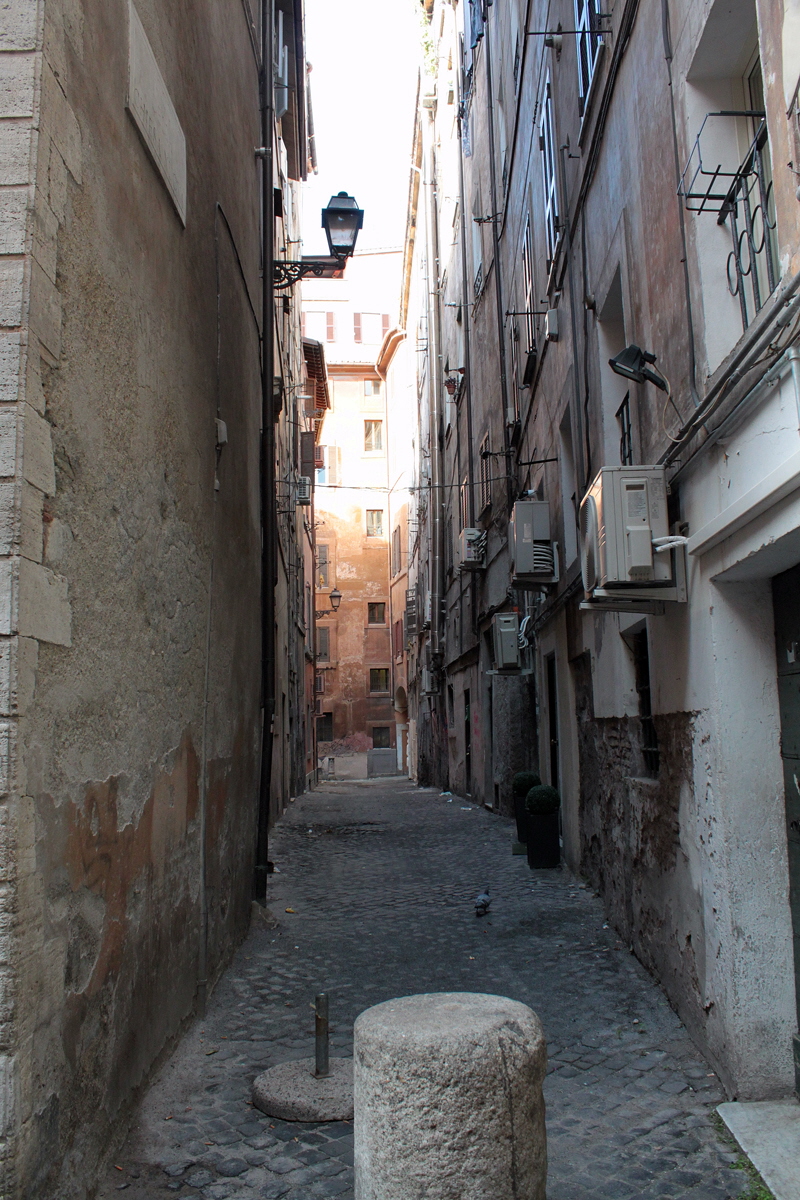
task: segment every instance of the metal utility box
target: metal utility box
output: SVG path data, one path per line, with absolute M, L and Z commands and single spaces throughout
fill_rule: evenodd
M 495 667 L 498 671 L 509 671 L 518 670 L 520 666 L 519 627 L 519 618 L 516 613 L 510 614 L 497 614 L 493 619 L 493 640 Z
M 512 564 L 512 586 L 524 588 L 558 581 L 558 565 L 556 548 L 551 539 L 550 510 L 549 502 L 538 500 L 519 500 L 515 502 L 509 525 L 509 542 Z
M 459 535 L 458 550 L 459 566 L 460 570 L 477 570 L 485 568 L 485 554 L 487 535 L 484 531 L 474 528 L 464 528 Z

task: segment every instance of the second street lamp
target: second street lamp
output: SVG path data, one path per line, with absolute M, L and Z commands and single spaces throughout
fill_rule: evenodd
M 331 605 L 329 609 L 315 610 L 315 617 L 318 619 L 325 615 L 337 612 L 341 603 L 342 597 L 342 593 L 336 587 L 330 592 L 329 597 Z
M 299 261 L 276 259 L 273 264 L 273 282 L 275 288 L 287 288 L 307 276 L 323 277 L 333 277 L 342 271 L 347 259 L 353 255 L 358 234 L 363 224 L 363 210 L 359 209 L 356 200 L 343 191 L 332 197 L 322 212 L 322 226 L 325 230 L 331 254 L 328 258 L 303 258 Z

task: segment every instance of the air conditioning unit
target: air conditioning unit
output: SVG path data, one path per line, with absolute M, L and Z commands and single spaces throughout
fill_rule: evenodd
M 494 615 L 492 624 L 494 657 L 494 664 L 497 671 L 518 671 L 520 667 L 519 618 L 516 613 Z
M 536 587 L 542 584 L 557 582 L 559 577 L 557 547 L 551 540 L 550 511 L 549 501 L 519 500 L 515 502 L 509 525 L 509 545 L 512 563 L 512 586 L 522 589 Z
M 299 476 L 297 479 L 297 486 L 296 490 L 297 504 L 303 506 L 309 506 L 312 502 L 312 481 L 310 477 L 306 476 Z
M 652 596 L 661 599 L 683 598 L 669 593 L 677 589 L 673 574 L 673 549 L 658 551 L 669 537 L 665 468 L 661 466 L 602 467 L 581 504 L 580 513 L 582 579 L 586 593 L 603 598 L 608 595 Z
M 487 532 L 474 528 L 464 528 L 459 535 L 458 548 L 459 570 L 479 570 L 485 568 L 485 557 L 487 537 Z
M 437 679 L 433 672 L 426 668 L 422 668 L 421 673 L 421 691 L 422 695 L 427 695 L 438 694 L 439 689 Z

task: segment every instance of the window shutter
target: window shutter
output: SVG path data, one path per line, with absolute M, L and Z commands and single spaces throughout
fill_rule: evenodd
M 304 337 L 306 336 L 306 315 L 304 311 L 301 314 L 301 336 Z
M 335 314 L 329 311 L 326 315 L 326 341 L 335 341 Z
M 316 449 L 314 443 L 316 435 L 312 432 L 301 432 L 300 437 L 300 475 L 310 477 L 313 481 L 313 476 L 316 453 Z
M 362 343 L 362 315 L 359 313 L 353 313 L 354 329 L 354 339 L 356 343 Z
M 314 466 L 320 469 L 324 469 L 325 465 L 325 446 L 314 446 Z
M 388 314 L 382 314 L 382 336 L 385 338 L 389 331 L 390 325 L 390 318 Z

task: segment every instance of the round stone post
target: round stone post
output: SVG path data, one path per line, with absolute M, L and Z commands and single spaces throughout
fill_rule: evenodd
M 358 1016 L 354 1031 L 355 1200 L 545 1200 L 546 1170 L 545 1116 L 542 1086 L 546 1068 L 546 1047 L 539 1017 L 526 1005 L 498 996 L 469 993 L 440 993 L 399 998 L 371 1008 Z

